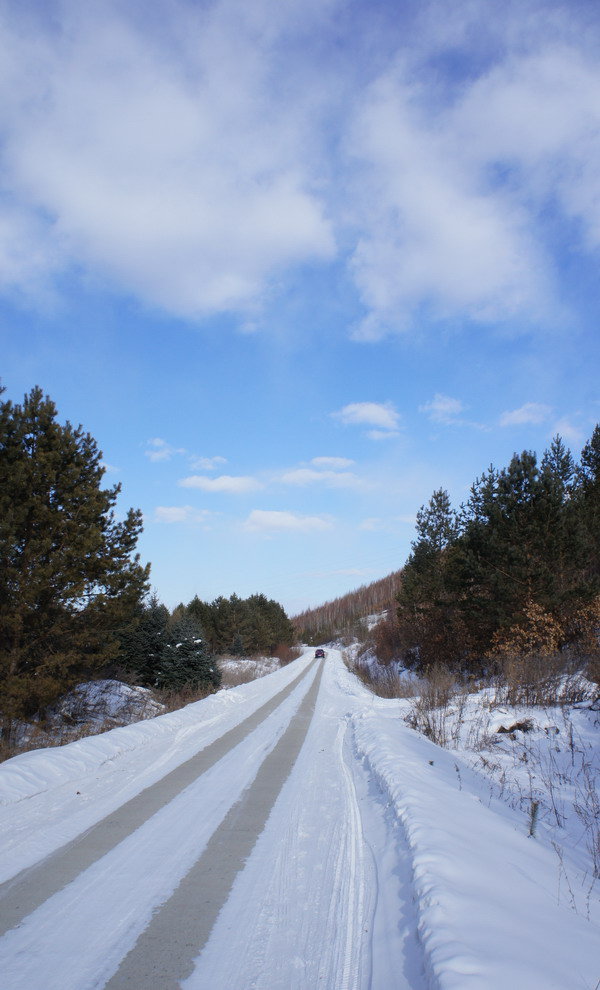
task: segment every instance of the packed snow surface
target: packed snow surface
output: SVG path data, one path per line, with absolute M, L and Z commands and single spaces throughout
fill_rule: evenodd
M 456 753 L 442 749 L 405 725 L 406 702 L 374 698 L 345 667 L 339 650 L 329 649 L 323 665 L 312 663 L 313 652 L 262 679 L 223 691 L 182 710 L 53 749 L 26 753 L 0 766 L 0 919 L 27 867 L 35 890 L 37 865 L 109 815 L 118 820 L 139 793 L 165 780 L 235 729 L 234 745 L 130 832 L 30 910 L 0 940 L 2 990 L 80 990 L 118 986 L 125 958 L 133 959 L 146 929 L 167 913 L 168 905 L 238 809 L 244 809 L 268 759 L 281 763 L 285 782 L 265 806 L 265 815 L 202 946 L 191 947 L 189 972 L 143 988 L 181 986 L 188 990 L 316 990 L 426 990 L 595 990 L 600 979 L 600 920 L 595 889 L 578 909 L 565 891 L 564 866 L 549 842 L 530 836 L 527 814 L 498 800 L 489 782 Z M 569 885 L 589 889 L 589 878 L 572 862 Z M 299 744 L 292 758 L 286 741 L 294 725 Z M 272 711 L 259 711 L 273 698 Z M 256 712 L 256 723 L 243 722 Z

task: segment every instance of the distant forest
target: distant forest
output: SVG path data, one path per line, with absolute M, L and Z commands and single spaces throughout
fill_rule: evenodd
M 366 585 L 315 608 L 309 609 L 293 617 L 291 621 L 300 641 L 312 645 L 327 642 L 342 635 L 349 635 L 354 631 L 363 639 L 366 627 L 362 621 L 367 615 L 378 614 L 394 606 L 395 597 L 400 587 L 402 571 L 398 570 L 370 584 Z

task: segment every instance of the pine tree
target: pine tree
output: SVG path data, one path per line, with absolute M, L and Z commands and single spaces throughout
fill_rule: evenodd
M 416 523 L 418 538 L 413 544 L 414 550 L 418 547 L 427 552 L 433 554 L 439 553 L 456 540 L 458 533 L 458 526 L 456 515 L 452 509 L 448 492 L 442 489 L 434 491 L 428 504 L 421 507 L 417 514 Z
M 582 450 L 578 474 L 579 490 L 578 513 L 586 532 L 588 552 L 586 571 L 586 575 L 591 591 L 597 595 L 600 590 L 600 425 L 596 425 L 591 438 Z
M 123 522 L 116 522 L 114 509 L 120 486 L 103 489 L 101 455 L 93 438 L 80 427 L 57 423 L 55 404 L 35 387 L 21 405 L 0 402 L 0 678 L 3 712 L 7 718 L 33 714 L 64 690 L 84 671 L 88 673 L 118 655 L 117 631 L 132 618 L 147 587 L 149 566 L 143 567 L 134 553 L 142 525 L 141 512 L 130 509 Z
M 447 492 L 441 489 L 434 492 L 428 504 L 417 512 L 417 538 L 412 545 L 412 550 L 402 575 L 402 582 L 397 598 L 397 615 L 400 632 L 399 639 L 403 647 L 406 661 L 425 666 L 441 662 L 446 663 L 458 657 L 464 648 L 463 636 L 458 627 L 451 574 L 452 552 L 459 537 L 459 525 Z
M 481 649 L 486 646 L 497 629 L 511 625 L 520 614 L 524 603 L 535 598 L 542 580 L 540 569 L 540 509 L 543 492 L 535 452 L 523 451 L 520 455 L 515 454 L 507 468 L 497 472 L 493 468 L 473 485 L 470 498 L 463 510 L 463 532 L 455 559 L 456 592 L 461 602 L 460 607 L 466 624 L 473 632 L 477 644 Z

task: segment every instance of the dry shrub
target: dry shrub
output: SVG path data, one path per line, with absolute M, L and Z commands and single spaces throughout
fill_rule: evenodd
M 239 686 L 243 684 L 249 683 L 257 679 L 256 666 L 249 663 L 245 664 L 239 663 L 228 665 L 220 665 L 221 673 L 221 687 L 227 689 Z
M 439 664 L 428 669 L 426 676 L 421 682 L 420 696 L 428 706 L 434 708 L 447 707 L 457 691 L 456 675 L 446 666 Z
M 585 700 L 588 695 L 577 669 L 570 657 L 562 654 L 557 654 L 550 656 L 531 655 L 527 656 L 507 656 L 500 661 L 497 682 L 496 703 L 500 704 L 550 707 L 558 705 L 571 704 Z
M 586 663 L 586 676 L 596 684 L 600 685 L 600 596 L 598 596 L 568 613 L 563 620 L 566 636 L 568 641 Z
M 20 727 L 20 733 L 12 733 L 4 727 L 0 743 L 0 763 L 22 754 L 42 748 L 57 748 L 88 737 L 105 733 L 115 728 L 115 721 L 108 719 L 102 723 L 95 721 L 83 722 L 74 727 L 69 725 L 63 727 L 49 726 L 44 723 L 36 724 L 17 723 Z
M 549 656 L 554 654 L 558 651 L 564 636 L 563 628 L 554 617 L 542 609 L 536 602 L 529 600 L 524 607 L 522 620 L 506 630 L 501 630 L 494 635 L 489 657 L 496 657 L 519 656 L 523 657 L 534 656 Z
M 281 666 L 285 666 L 297 659 L 302 655 L 302 650 L 298 647 L 293 647 L 286 644 L 278 644 L 278 645 L 273 652 L 273 656 L 279 658 Z
M 172 712 L 181 709 L 187 705 L 203 699 L 216 692 L 213 688 L 206 684 L 204 685 L 192 685 L 184 686 L 177 690 L 161 689 L 155 689 L 154 692 L 157 699 L 164 707 L 165 712 Z
M 374 651 L 380 663 L 385 664 L 399 660 L 402 654 L 402 643 L 399 624 L 396 609 L 392 607 L 388 610 L 386 615 L 373 629 L 371 635 Z
M 344 661 L 347 667 L 361 682 L 366 687 L 379 697 L 388 699 L 395 698 L 405 698 L 414 697 L 415 691 L 415 682 L 402 676 L 395 665 L 380 665 L 364 663 L 357 659 L 351 659 L 346 652 L 344 656 Z
M 277 658 L 266 658 L 262 657 L 252 658 L 232 658 L 222 657 L 219 665 L 221 673 L 221 687 L 226 688 L 236 687 L 251 682 L 279 669 L 279 662 Z
M 523 616 L 520 622 L 494 636 L 493 645 L 487 656 L 493 661 L 498 674 L 497 701 L 501 704 L 535 706 L 550 706 L 581 701 L 585 694 L 573 655 L 560 649 L 565 637 L 564 627 L 555 617 L 546 612 L 535 602 L 529 601 L 523 611 Z
M 586 677 L 592 682 L 600 687 L 600 657 L 598 655 L 588 660 L 585 671 Z
M 421 680 L 419 688 L 419 693 L 406 720 L 411 727 L 421 732 L 438 745 L 444 746 L 448 745 L 448 735 L 447 726 L 450 703 L 458 691 L 458 687 L 455 676 L 448 668 L 442 665 L 435 665 L 428 670 L 426 677 Z

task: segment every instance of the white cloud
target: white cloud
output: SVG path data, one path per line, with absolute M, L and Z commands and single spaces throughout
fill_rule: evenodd
M 379 441 L 391 439 L 399 435 L 397 431 L 369 430 L 365 432 L 365 436 L 370 439 L 374 441 Z
M 461 400 L 455 399 L 441 393 L 436 393 L 432 400 L 419 407 L 419 411 L 427 413 L 432 421 L 444 424 L 450 424 L 459 421 L 461 413 L 463 412 L 465 407 Z
M 224 475 L 213 478 L 197 475 L 193 475 L 179 480 L 180 487 L 198 489 L 207 492 L 237 494 L 243 494 L 257 490 L 263 487 L 261 483 L 255 478 L 248 476 L 232 476 Z
M 328 456 L 314 457 L 310 463 L 319 468 L 329 468 L 334 470 L 349 467 L 355 462 L 350 459 L 342 457 Z
M 151 304 L 190 318 L 226 309 L 255 308 L 275 271 L 306 260 L 330 259 L 335 250 L 332 228 L 315 181 L 316 143 L 309 136 L 324 95 L 313 86 L 273 85 L 287 36 L 305 27 L 286 3 L 280 17 L 271 3 L 259 15 L 237 0 L 218 0 L 213 5 L 158 5 L 151 18 L 136 18 L 133 8 L 118 4 L 62 4 L 46 32 L 43 20 L 14 12 L 0 20 L 0 82 L 3 94 L 0 113 L 4 147 L 3 186 L 13 200 L 0 214 L 0 253 L 6 281 L 30 290 L 46 275 L 49 279 L 74 264 Z M 315 27 L 329 16 L 328 4 L 312 4 L 305 13 Z
M 504 25 L 492 17 L 491 24 L 482 28 L 479 5 L 459 5 L 452 33 L 434 19 L 435 4 L 424 4 L 420 36 L 398 52 L 395 64 L 371 84 L 358 102 L 347 146 L 358 167 L 352 198 L 359 235 L 350 266 L 368 313 L 354 333 L 358 339 L 377 339 L 394 330 L 408 330 L 417 324 L 416 313 L 444 319 L 460 315 L 482 323 L 518 319 L 532 325 L 543 316 L 545 324 L 563 315 L 553 286 L 556 276 L 547 227 L 548 208 L 563 221 L 563 232 L 577 250 L 592 251 L 600 245 L 600 176 L 596 164 L 600 157 L 600 66 L 596 53 L 598 35 L 595 26 L 586 38 L 576 10 L 571 21 L 555 6 L 546 20 L 526 4 L 507 11 Z M 473 69 L 460 76 L 430 69 L 449 51 Z M 478 37 L 480 68 L 473 68 L 473 38 Z M 481 32 L 497 35 L 486 44 Z
M 3 5 L 0 15 L 0 123 L 3 139 L 0 214 L 0 285 L 36 297 L 66 273 L 78 272 L 184 317 L 197 318 L 216 311 L 242 310 L 248 332 L 260 325 L 261 306 L 290 267 L 335 259 L 336 241 L 350 253 L 350 270 L 367 313 L 355 336 L 368 340 L 419 324 L 419 318 L 531 321 L 554 318 L 558 309 L 548 217 L 555 217 L 573 248 L 593 253 L 600 244 L 600 85 L 596 24 L 582 20 L 581 5 L 550 4 L 552 16 L 540 16 L 546 5 L 523 2 L 481 19 L 481 3 L 420 3 L 382 38 L 366 5 L 358 5 L 344 35 L 336 0 L 154 4 L 152 17 L 141 18 L 134 3 L 80 4 L 67 0 L 47 19 L 29 16 L 28 5 Z M 359 60 L 337 58 L 323 71 L 323 54 L 333 40 L 342 53 L 367 25 L 369 41 Z
M 391 403 L 358 402 L 347 405 L 331 415 L 345 425 L 360 425 L 371 426 L 381 431 L 392 432 L 397 432 L 400 425 L 400 416 Z
M 552 411 L 550 407 L 545 404 L 530 402 L 514 410 L 504 412 L 500 418 L 500 426 L 505 427 L 528 424 L 538 425 L 546 421 L 549 417 Z
M 540 262 L 521 207 L 500 195 L 486 194 L 477 174 L 472 176 L 464 158 L 464 148 L 456 144 L 449 112 L 439 117 L 419 110 L 423 98 L 396 72 L 373 86 L 356 124 L 355 148 L 364 165 L 363 191 L 358 202 L 362 234 L 352 260 L 352 272 L 369 313 L 354 335 L 359 339 L 378 339 L 392 330 L 411 327 L 413 312 L 425 303 L 437 318 L 464 311 L 478 321 L 508 318 L 524 309 L 537 312 L 541 297 Z
M 284 473 L 279 479 L 282 483 L 291 485 L 302 486 L 314 484 L 324 484 L 328 487 L 341 488 L 348 488 L 357 487 L 362 484 L 361 479 L 355 473 L 327 470 L 316 470 L 309 468 L 299 468 Z
M 148 448 L 145 452 L 145 456 L 149 458 L 152 462 L 166 461 L 171 459 L 174 455 L 180 455 L 186 452 L 184 448 L 175 448 L 163 439 L 157 437 L 148 441 Z
M 333 525 L 332 521 L 329 517 L 299 515 L 288 511 L 253 510 L 244 524 L 246 529 L 253 532 L 273 533 L 280 532 L 316 532 L 328 529 Z
M 215 470 L 220 466 L 227 463 L 227 459 L 219 455 L 212 457 L 194 457 L 190 458 L 191 467 L 196 470 L 209 471 Z
M 159 523 L 175 524 L 184 523 L 205 523 L 212 514 L 207 510 L 200 510 L 188 505 L 183 506 L 158 506 L 155 510 L 155 521 Z

